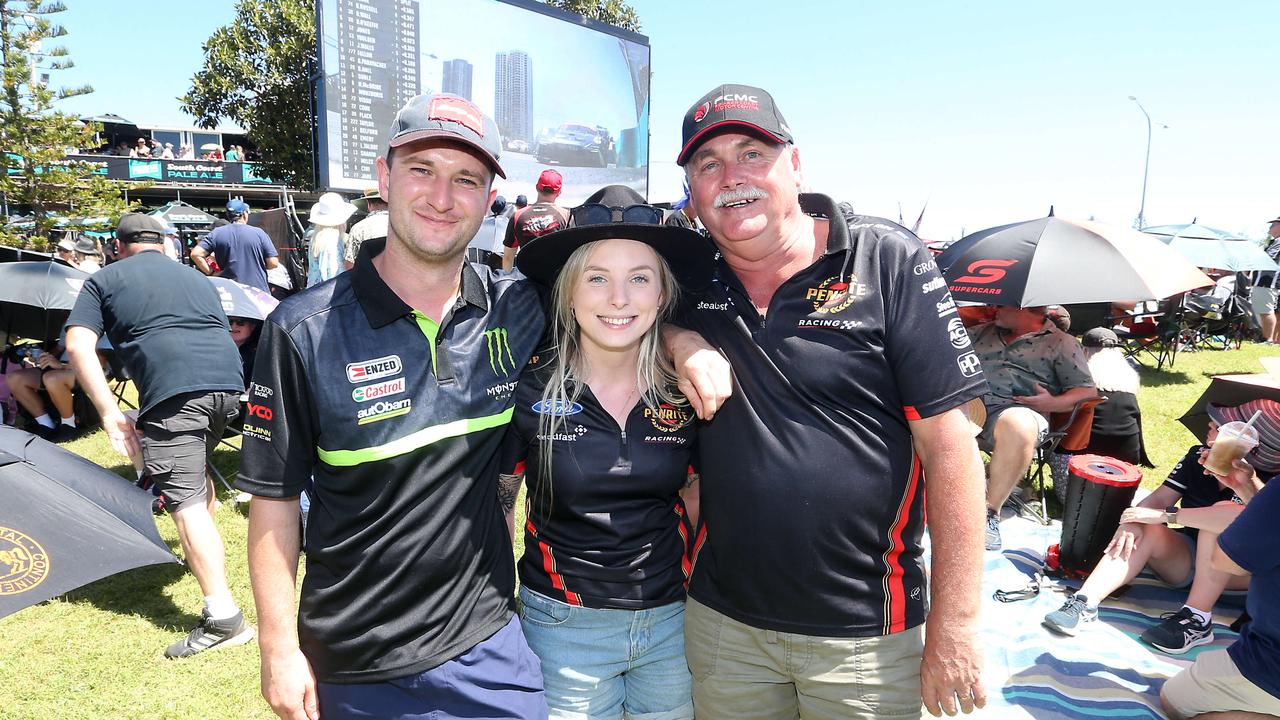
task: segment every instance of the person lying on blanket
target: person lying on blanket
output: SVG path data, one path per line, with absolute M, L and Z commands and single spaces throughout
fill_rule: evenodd
M 1055 633 L 1074 636 L 1083 626 L 1097 619 L 1097 604 L 1115 590 L 1131 581 L 1145 568 L 1149 568 L 1165 582 L 1176 588 L 1188 587 L 1187 601 L 1180 610 L 1162 615 L 1161 622 L 1145 631 L 1140 640 L 1166 653 L 1181 654 L 1213 640 L 1211 611 L 1224 589 L 1246 590 L 1250 580 L 1215 569 L 1210 561 L 1219 534 L 1236 517 L 1265 481 L 1280 471 L 1280 404 L 1270 400 L 1255 400 L 1235 407 L 1209 406 L 1210 426 L 1207 444 L 1214 444 L 1220 424 L 1250 419 L 1256 411 L 1262 411 L 1253 425 L 1259 432 L 1260 444 L 1228 476 L 1213 475 L 1202 464 L 1207 446 L 1192 446 L 1161 486 L 1135 506 L 1125 510 L 1111 543 L 1081 588 L 1058 609 L 1047 614 L 1041 624 Z

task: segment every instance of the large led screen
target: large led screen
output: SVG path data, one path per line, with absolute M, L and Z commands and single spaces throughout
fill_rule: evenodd
M 646 38 L 526 0 L 322 0 L 319 12 L 323 82 L 321 92 L 321 183 L 329 189 L 359 192 L 375 182 L 374 160 L 383 152 L 388 130 L 398 107 L 416 94 L 444 91 L 466 97 L 495 119 L 503 136 L 502 164 L 508 177 L 496 181 L 499 192 L 510 199 L 519 194 L 535 196 L 534 183 L 544 168 L 556 168 L 565 177 L 561 205 L 574 205 L 605 184 L 626 184 L 647 196 L 650 50 Z

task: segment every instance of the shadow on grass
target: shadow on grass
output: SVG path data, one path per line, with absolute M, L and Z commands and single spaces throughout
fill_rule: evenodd
M 1143 388 L 1179 385 L 1190 383 L 1193 379 L 1185 372 L 1180 370 L 1166 369 L 1154 369 L 1144 367 L 1138 370 Z
M 163 588 L 180 581 L 188 571 L 185 565 L 168 563 L 134 569 L 100 580 L 66 594 L 67 601 L 88 603 L 103 610 L 127 615 L 136 613 L 161 629 L 180 631 L 187 630 L 199 621 L 199 616 L 186 611 L 177 606 L 169 596 L 162 592 Z

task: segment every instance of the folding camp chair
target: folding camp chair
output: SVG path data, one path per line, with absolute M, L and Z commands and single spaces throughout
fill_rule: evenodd
M 1162 301 L 1158 312 L 1134 316 L 1124 325 L 1116 329 L 1117 335 L 1122 340 L 1125 356 L 1141 363 L 1144 357 L 1154 362 L 1157 369 L 1173 366 L 1179 347 L 1186 341 L 1185 312 L 1182 295 L 1176 295 Z
M 1069 412 L 1051 413 L 1049 421 L 1050 429 L 1045 438 L 1035 449 L 1026 477 L 1033 489 L 1038 485 L 1039 497 L 1039 508 L 1028 502 L 1019 494 L 1010 495 L 1010 501 L 1019 513 L 1032 516 L 1045 526 L 1049 524 L 1045 485 L 1045 475 L 1053 453 L 1060 448 L 1065 451 L 1075 451 L 1085 448 L 1089 444 L 1095 407 L 1105 400 L 1103 396 L 1078 401 Z M 1055 478 L 1056 483 L 1063 479 Z

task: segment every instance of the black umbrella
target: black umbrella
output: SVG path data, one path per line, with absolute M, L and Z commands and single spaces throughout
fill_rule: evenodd
M 1208 388 L 1178 420 L 1202 442 L 1207 440 L 1209 418 L 1205 409 L 1210 404 L 1232 407 L 1257 399 L 1268 399 L 1280 402 L 1280 378 L 1267 373 L 1253 374 L 1221 375 L 1212 377 Z
M 265 291 L 224 278 L 210 276 L 209 280 L 215 287 L 225 314 L 229 317 L 242 317 L 260 321 L 264 320 L 280 302 Z
M 55 260 L 0 263 L 0 330 L 13 335 L 49 342 L 57 337 L 89 274 Z
M 177 561 L 157 532 L 151 509 L 152 496 L 115 474 L 68 451 L 15 428 L 0 425 L 0 618 L 123 570 Z
M 1213 285 L 1211 280 L 1168 246 L 1153 237 L 1134 230 L 1087 221 L 1067 220 L 1051 216 L 1045 218 L 985 229 L 958 240 L 937 257 L 954 300 L 988 304 L 1026 307 L 1047 305 L 1160 299 L 1195 288 Z

